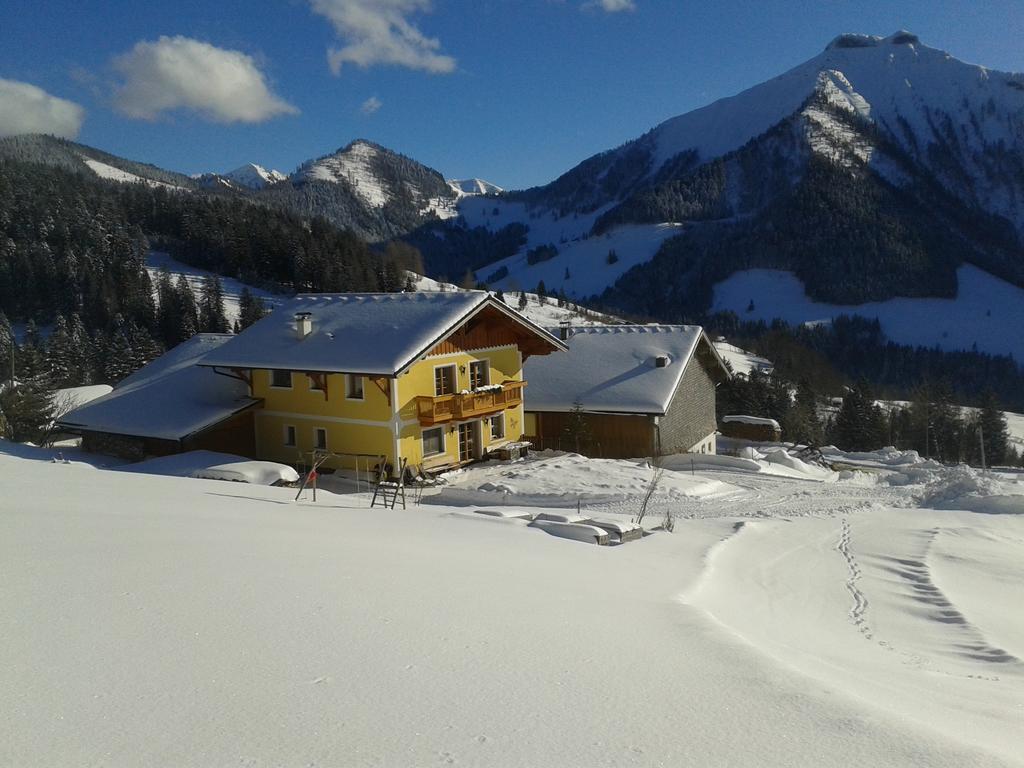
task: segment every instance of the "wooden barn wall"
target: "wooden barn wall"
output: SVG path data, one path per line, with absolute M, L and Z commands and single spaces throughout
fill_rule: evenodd
M 182 450 L 205 450 L 235 454 L 248 457 L 256 457 L 254 414 L 253 409 L 249 409 L 197 434 L 186 441 Z
M 629 458 L 651 456 L 654 442 L 654 427 L 650 417 L 642 415 L 585 414 L 590 439 L 581 441 L 578 450 L 575 439 L 565 436 L 564 432 L 570 414 L 558 412 L 534 412 L 537 435 L 524 435 L 524 439 L 533 441 L 535 449 L 552 449 L 570 451 L 597 458 Z

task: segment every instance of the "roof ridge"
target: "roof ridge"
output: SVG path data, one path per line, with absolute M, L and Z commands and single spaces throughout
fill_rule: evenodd
M 570 326 L 569 330 L 574 333 L 655 333 L 684 331 L 688 332 L 704 328 L 696 324 L 682 324 L 651 323 L 647 324 L 628 324 L 585 326 Z

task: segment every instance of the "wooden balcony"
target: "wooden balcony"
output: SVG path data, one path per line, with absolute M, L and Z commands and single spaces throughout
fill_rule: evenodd
M 522 404 L 525 381 L 506 381 L 501 386 L 473 392 L 438 396 L 417 396 L 416 401 L 419 420 L 422 426 L 431 426 L 448 422 L 482 417 L 499 413 L 506 409 Z

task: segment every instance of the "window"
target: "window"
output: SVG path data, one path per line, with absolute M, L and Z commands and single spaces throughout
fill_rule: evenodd
M 314 374 L 310 375 L 307 375 L 308 385 L 309 390 L 312 391 L 323 392 L 326 384 L 326 374 Z
M 296 444 L 296 428 L 290 425 L 284 427 L 284 445 L 288 447 L 294 447 Z
M 485 360 L 480 361 L 475 361 L 471 362 L 469 367 L 470 389 L 475 390 L 488 385 L 489 383 L 489 363 Z
M 292 375 L 291 371 L 277 370 L 271 370 L 271 386 L 277 388 L 292 388 Z
M 454 365 L 435 368 L 435 396 L 454 394 L 456 387 L 456 370 Z
M 321 428 L 316 428 L 314 433 L 315 439 L 315 447 L 319 450 L 327 450 L 327 434 L 325 429 Z
M 427 429 L 422 431 L 423 457 L 444 453 L 444 447 L 443 428 L 437 427 L 438 428 Z
M 364 400 L 364 386 L 363 388 L 364 377 L 358 375 L 346 374 L 346 398 L 354 400 Z
M 492 441 L 501 439 L 505 437 L 505 417 L 503 413 L 490 417 L 491 439 Z

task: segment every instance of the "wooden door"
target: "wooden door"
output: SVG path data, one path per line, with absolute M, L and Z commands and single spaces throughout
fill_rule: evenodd
M 480 421 L 463 423 L 459 425 L 459 458 L 460 462 L 470 461 L 478 457 L 478 433 Z

